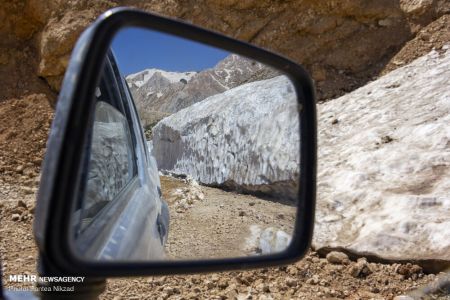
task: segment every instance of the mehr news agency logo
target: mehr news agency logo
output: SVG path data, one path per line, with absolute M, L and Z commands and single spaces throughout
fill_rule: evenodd
M 71 292 L 75 290 L 75 285 L 70 285 L 70 283 L 83 283 L 86 277 L 78 276 L 68 276 L 60 277 L 54 276 L 50 277 L 46 276 L 26 275 L 21 274 L 19 275 L 9 275 L 9 282 L 31 284 L 28 286 L 21 287 L 13 286 L 5 287 L 10 291 L 21 291 L 44 292 Z

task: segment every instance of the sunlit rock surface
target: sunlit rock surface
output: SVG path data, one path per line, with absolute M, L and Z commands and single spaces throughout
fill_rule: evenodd
M 159 169 L 166 170 L 176 173 L 188 174 L 203 184 L 227 186 L 244 190 L 294 198 L 297 192 L 299 163 L 299 125 L 297 103 L 294 89 L 287 77 L 279 76 L 274 78 L 245 84 L 217 95 L 212 96 L 164 119 L 154 127 L 153 150 Z
M 450 56 L 449 46 L 439 53 L 435 51 L 343 97 L 319 105 L 319 134 L 318 205 L 313 245 L 318 248 L 325 246 L 339 246 L 360 252 L 370 252 L 386 258 L 402 259 L 409 258 L 423 259 L 438 258 L 450 260 Z

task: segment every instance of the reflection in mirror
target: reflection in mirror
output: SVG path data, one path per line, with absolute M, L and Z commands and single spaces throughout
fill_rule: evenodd
M 130 133 L 126 118 L 110 104 L 100 100 L 96 103 L 95 118 L 92 133 L 91 152 L 90 150 L 91 163 L 89 168 L 87 189 L 80 217 L 80 228 L 81 232 L 87 226 L 103 207 L 114 199 L 120 191 L 131 179 L 133 174 L 132 147 L 130 137 Z
M 96 109 L 85 162 L 85 187 L 73 218 L 76 245 L 79 255 L 88 260 L 137 260 L 206 259 L 270 254 L 283 251 L 290 243 L 295 223 L 300 166 L 299 106 L 294 87 L 288 78 L 277 70 L 251 59 L 198 43 L 155 31 L 130 28 L 119 32 L 112 43 L 95 96 Z

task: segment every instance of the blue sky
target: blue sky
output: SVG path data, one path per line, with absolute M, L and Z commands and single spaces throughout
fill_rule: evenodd
M 122 73 L 124 76 L 149 68 L 156 68 L 168 71 L 199 71 L 212 67 L 219 61 L 226 57 L 229 53 L 225 51 L 181 38 L 163 33 L 146 29 L 128 28 L 120 31 L 115 37 L 112 43 L 112 47 Z

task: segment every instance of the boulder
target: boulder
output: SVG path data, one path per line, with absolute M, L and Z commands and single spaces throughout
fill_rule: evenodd
M 327 261 L 332 264 L 348 264 L 350 261 L 348 257 L 345 253 L 336 251 L 329 252 L 326 256 Z

